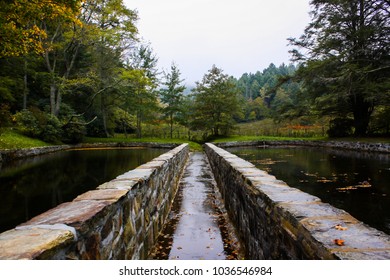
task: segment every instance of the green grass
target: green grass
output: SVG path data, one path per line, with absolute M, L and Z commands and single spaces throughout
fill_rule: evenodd
M 377 143 L 390 143 L 390 138 L 374 138 L 376 137 L 368 138 L 343 138 L 331 139 L 326 137 L 320 136 L 307 137 L 269 136 L 239 135 L 235 135 L 227 137 L 220 137 L 207 142 L 222 143 L 222 142 L 257 141 L 273 141 L 292 140 L 312 140 L 335 141 L 343 141 Z M 39 140 L 30 138 L 20 134 L 15 130 L 3 128 L 0 132 L 0 149 L 15 149 L 39 147 L 52 145 Z M 113 138 L 93 138 L 89 137 L 85 138 L 85 143 L 107 143 L 130 142 L 128 143 L 137 142 L 147 143 L 149 142 L 169 144 L 171 143 L 176 144 L 188 143 L 192 151 L 202 151 L 202 145 L 195 142 L 182 139 L 159 138 L 153 137 L 144 138 L 140 139 L 136 138 L 126 138 L 122 135 L 118 135 Z
M 51 145 L 49 144 L 37 139 L 30 138 L 26 136 L 20 134 L 16 131 L 9 129 L 3 129 L 0 133 L 0 149 L 13 149 L 30 148 L 46 146 L 47 146 Z

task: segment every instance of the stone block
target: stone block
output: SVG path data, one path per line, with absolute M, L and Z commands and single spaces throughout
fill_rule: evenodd
M 107 182 L 97 187 L 97 189 L 112 189 L 125 190 L 129 190 L 136 189 L 138 184 L 139 184 L 138 180 L 134 179 L 135 180 L 123 179 L 124 180 L 117 179 L 115 180 L 114 178 L 114 180 Z
M 94 223 L 100 223 L 96 220 L 103 217 L 106 213 L 106 208 L 112 203 L 109 201 L 94 201 L 85 200 L 81 201 L 77 201 L 60 204 L 60 205 L 37 216 L 22 225 L 39 225 L 44 224 L 48 225 L 61 224 L 65 224 L 74 227 L 79 231 L 84 232 L 90 230 Z
M 57 225 L 50 227 L 51 226 L 22 227 L 4 232 L 0 236 L 0 259 L 5 260 L 30 259 L 49 258 L 58 255 L 60 251 L 74 244 L 76 238 L 74 229 L 72 229 L 63 225 Z
M 78 196 L 74 199 L 74 201 L 93 200 L 108 200 L 114 202 L 118 201 L 119 200 L 127 195 L 129 191 L 128 190 L 112 189 L 98 189 L 100 190 L 95 190 L 89 191 Z

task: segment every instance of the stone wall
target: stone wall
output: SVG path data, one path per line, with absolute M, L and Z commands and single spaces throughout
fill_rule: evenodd
M 362 142 L 340 141 L 318 141 L 296 140 L 288 140 L 278 141 L 273 140 L 269 141 L 254 141 L 234 142 L 218 143 L 217 146 L 223 148 L 242 146 L 278 146 L 285 145 L 298 146 L 321 147 L 349 150 L 355 150 L 367 152 L 371 152 L 390 153 L 390 143 L 374 143 Z
M 189 149 L 187 144 L 183 144 L 145 164 L 120 176 L 115 179 L 100 186 L 95 190 L 87 192 L 79 196 L 71 202 L 64 203 L 48 211 L 13 229 L 0 234 L 0 259 L 146 259 L 153 245 L 167 218 L 179 184 L 179 180 L 188 157 Z
M 381 259 L 390 259 L 390 237 L 382 232 L 367 226 L 344 211 L 322 202 L 316 197 L 290 187 L 283 182 L 263 171 L 258 169 L 252 164 L 212 144 L 206 144 L 205 148 L 215 177 L 230 217 L 236 228 L 245 249 L 247 259 Z

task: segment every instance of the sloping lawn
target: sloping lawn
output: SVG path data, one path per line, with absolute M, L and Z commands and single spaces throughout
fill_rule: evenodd
M 11 129 L 6 129 L 2 131 L 1 130 L 0 139 L 0 149 L 10 149 L 29 148 L 45 146 L 49 146 L 51 144 L 49 144 L 37 139 L 30 138 L 26 136 L 22 135 L 15 131 Z

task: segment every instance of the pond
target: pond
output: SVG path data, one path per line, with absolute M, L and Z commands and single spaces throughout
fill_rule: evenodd
M 138 148 L 126 148 L 116 149 L 96 149 L 72 150 L 59 152 L 12 162 L 0 167 L 0 232 L 13 228 L 19 224 L 26 221 L 39 214 L 64 202 L 70 201 L 79 195 L 117 177 L 117 176 L 137 167 L 168 151 L 168 149 Z
M 390 154 L 369 153 L 321 148 L 297 147 L 250 147 L 241 148 L 229 148 L 228 151 L 254 164 L 259 168 L 273 175 L 278 179 L 285 181 L 288 185 L 318 197 L 323 201 L 346 211 L 359 220 L 390 235 Z

